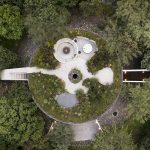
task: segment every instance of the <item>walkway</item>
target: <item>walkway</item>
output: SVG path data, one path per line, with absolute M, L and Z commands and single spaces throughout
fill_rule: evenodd
M 140 83 L 145 82 L 145 78 L 149 78 L 150 76 L 150 70 L 144 69 L 133 69 L 129 70 L 123 70 L 123 82 Z
M 96 120 L 92 120 L 94 121 L 91 121 L 79 124 L 75 124 L 71 125 L 72 129 L 73 129 L 74 137 L 74 141 L 84 141 L 93 139 L 95 135 L 99 130 L 99 128 L 97 124 L 96 125 Z
M 88 88 L 82 85 L 83 81 L 88 78 L 93 78 L 93 77 L 98 79 L 100 83 L 104 85 L 111 84 L 113 83 L 113 71 L 109 68 L 107 67 L 97 72 L 96 75 L 92 75 L 92 73 L 88 72 L 88 70 L 85 59 L 80 58 L 78 58 L 74 60 L 60 65 L 60 67 L 54 70 L 40 69 L 42 68 L 32 67 L 19 68 L 9 69 L 3 70 L 1 73 L 1 80 L 28 80 L 28 78 L 24 78 L 29 76 L 27 74 L 35 73 L 39 73 L 51 75 L 55 75 L 59 78 L 63 80 L 65 83 L 65 88 L 69 94 L 74 94 L 76 93 L 76 90 L 81 89 L 86 93 L 88 92 Z M 76 69 L 75 68 L 81 71 L 82 75 L 82 80 L 78 83 L 75 84 L 70 81 L 68 77 L 69 74 L 72 69 Z M 107 74 L 105 77 L 104 74 L 107 73 Z

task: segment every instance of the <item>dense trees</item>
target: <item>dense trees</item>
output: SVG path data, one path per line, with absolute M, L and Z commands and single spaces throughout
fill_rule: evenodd
M 23 29 L 23 21 L 26 28 L 25 32 L 38 44 L 42 44 L 50 40 L 49 45 L 50 50 L 52 50 L 54 42 L 65 34 L 65 27 L 70 16 L 69 10 L 73 12 L 76 9 L 82 13 L 85 17 L 95 16 L 101 20 L 108 16 L 114 12 L 111 6 L 104 5 L 98 0 L 0 0 L 0 43 L 4 47 L 0 46 L 0 70 L 12 67 L 16 64 L 17 56 L 13 51 L 9 51 L 13 49 L 10 43 L 13 43 L 21 38 Z M 40 116 L 36 106 L 34 104 L 29 91 L 25 84 L 13 84 L 4 89 L 0 91 L 3 96 L 0 97 L 0 149 L 5 150 L 17 150 L 18 146 L 23 146 L 24 149 L 37 149 L 68 150 L 68 146 L 71 144 L 72 136 L 72 132 L 67 126 L 60 124 L 55 124 L 54 129 L 48 133 L 43 133 L 44 129 L 44 121 Z M 123 64 L 129 64 L 133 57 L 136 57 L 144 51 L 144 56 L 140 67 L 150 69 L 150 19 L 150 5 L 149 0 L 119 0 L 116 6 L 116 11 L 113 17 L 111 15 L 111 22 L 108 22 L 108 28 L 106 28 L 106 33 L 108 33 L 107 42 L 108 47 L 105 47 L 106 42 L 86 32 L 72 31 L 72 37 L 79 35 L 93 39 L 97 43 L 99 50 L 93 58 L 88 63 L 89 72 L 95 72 L 114 61 L 110 60 L 110 56 L 116 59 L 116 53 L 120 57 Z M 115 94 L 114 90 L 117 91 L 114 87 L 108 86 L 106 90 L 100 85 L 96 79 L 91 80 L 85 80 L 84 85 L 90 88 L 87 96 L 79 90 L 76 95 L 81 98 L 80 105 L 77 106 L 77 110 L 71 112 L 65 110 L 64 113 L 61 109 L 58 115 L 67 120 L 67 116 L 70 112 L 71 120 L 80 121 L 94 116 L 103 110 L 104 104 L 114 96 L 111 93 Z M 133 122 L 146 124 L 150 118 L 150 95 L 149 93 L 150 83 L 148 81 L 142 85 L 138 85 L 134 87 L 127 87 L 129 91 L 124 93 L 124 96 L 130 100 L 129 109 L 128 109 Z M 123 129 L 111 129 L 103 132 L 96 137 L 91 150 L 112 150 L 116 149 L 119 150 L 133 150 L 137 147 L 133 143 L 131 136 Z M 51 79 L 45 78 L 43 75 L 40 81 L 38 76 L 34 76 L 34 83 L 32 88 L 36 90 L 37 94 L 42 100 L 45 95 L 44 104 L 47 109 L 48 103 L 53 112 L 57 110 L 51 101 L 55 103 L 53 95 L 56 95 L 55 87 L 58 88 L 59 93 L 65 90 L 59 84 L 59 80 L 55 82 Z M 38 61 L 40 67 L 52 68 L 57 66 L 58 64 L 55 60 L 51 61 L 53 51 L 49 51 L 49 49 L 44 49 L 43 52 L 39 51 L 38 57 L 35 61 L 36 65 Z M 150 134 L 145 134 L 138 143 L 138 148 L 141 150 L 150 150 Z M 116 75 L 118 71 L 113 68 Z M 45 88 L 49 89 L 47 94 Z M 96 105 L 91 105 L 93 101 Z M 44 94 L 42 96 L 40 91 Z M 145 133 L 149 131 L 148 129 Z M 33 86 L 35 85 L 40 87 Z
M 149 26 L 150 22 L 148 15 L 150 13 L 149 10 L 150 5 L 148 1 L 149 0 L 137 0 L 139 1 L 133 0 L 134 1 L 126 0 L 121 0 L 123 1 L 118 1 L 118 3 L 116 11 L 111 24 L 109 24 L 110 29 L 109 31 L 107 30 L 109 34 L 108 43 L 110 46 L 109 50 L 111 51 L 109 52 L 115 52 L 119 53 L 121 57 L 124 64 L 128 64 L 131 59 L 141 53 L 141 47 L 147 46 L 145 47 L 149 48 L 150 45 L 148 41 L 149 41 L 150 30 Z
M 80 5 L 80 9 L 84 17 L 85 15 L 85 17 L 92 16 L 99 16 L 104 17 L 105 14 L 106 16 L 112 14 L 113 12 L 113 7 L 109 6 L 111 5 L 106 5 L 99 0 L 86 0 L 88 1 L 83 1 L 78 5 Z
M 146 69 L 150 69 L 150 50 L 146 50 L 148 51 L 145 53 L 141 63 L 141 67 Z
M 128 134 L 125 130 L 121 129 L 112 129 L 108 130 L 107 128 L 107 130 L 102 133 L 101 133 L 98 135 L 97 136 L 93 143 L 93 150 L 135 150 L 136 148 L 136 147 L 133 142 L 131 135 L 132 134 Z
M 27 27 L 28 31 L 28 33 L 30 36 L 36 43 L 41 44 L 42 44 L 48 41 L 48 40 L 59 39 L 60 36 L 62 36 L 65 30 L 65 29 L 64 25 L 66 24 L 69 14 L 67 10 L 64 8 L 57 7 L 50 3 L 46 4 L 41 1 L 38 1 L 42 3 L 43 4 L 38 5 L 31 3 L 27 3 L 26 5 L 27 15 L 25 19 L 25 26 Z
M 31 141 L 35 142 L 36 141 L 40 140 L 43 134 L 44 123 L 41 117 L 37 116 L 37 109 L 35 105 L 31 100 L 31 96 L 30 95 L 27 91 L 28 91 L 27 87 L 23 84 L 13 84 L 10 89 L 10 90 L 7 94 L 7 95 L 0 98 L 0 133 L 5 141 L 11 144 L 15 144 L 16 146 L 20 145 L 24 145 L 26 142 Z M 18 92 L 21 91 L 21 93 Z
M 70 127 L 66 125 L 58 123 L 54 125 L 54 129 L 49 133 L 50 137 L 50 148 L 53 150 L 68 150 L 69 145 L 70 146 L 73 139 L 72 136 L 72 131 Z
M 118 56 L 122 63 L 123 64 L 129 64 L 129 62 L 134 58 L 132 57 L 136 57 L 140 55 L 141 53 L 141 52 L 138 47 L 138 43 L 133 39 L 131 35 L 126 32 L 124 33 L 120 33 L 117 28 L 118 27 L 113 27 L 116 29 L 112 30 L 111 29 L 111 34 L 110 34 L 108 39 L 107 37 L 107 43 L 108 51 L 111 56 L 116 56 L 114 55 Z
M 37 52 L 33 60 L 33 61 L 32 65 L 35 66 L 39 67 L 40 68 L 51 69 L 55 69 L 59 64 L 59 63 L 55 58 L 53 54 L 53 50 L 51 47 L 50 49 L 46 47 L 42 48 L 40 48 Z
M 17 55 L 13 52 L 12 52 L 1 46 L 0 47 L 0 70 L 7 69 L 16 63 L 17 59 Z
M 118 6 L 116 12 L 116 16 L 120 24 L 120 26 L 124 26 L 121 28 L 131 34 L 134 39 L 138 42 L 143 42 L 145 46 L 150 47 L 150 42 L 149 44 L 150 36 L 150 19 L 149 21 L 150 8 L 149 10 L 150 5 L 149 0 L 131 0 L 133 1 L 127 0 L 123 0 L 118 2 Z
M 81 0 L 52 0 L 53 3 L 60 6 L 65 7 L 69 7 L 70 8 L 76 6 L 79 2 Z
M 21 35 L 22 35 L 22 31 L 23 27 L 22 24 L 22 20 L 19 7 L 6 4 L 5 5 L 1 5 L 0 8 L 0 36 L 5 38 L 8 39 L 20 39 Z
M 129 106 L 129 111 L 132 115 L 132 116 L 135 121 L 139 121 L 140 123 L 144 123 L 150 119 L 150 92 L 149 93 L 150 86 L 150 82 L 148 81 L 149 82 L 145 82 L 143 86 L 138 85 L 135 87 L 131 87 L 130 90 L 131 94 L 131 98 L 132 98 L 130 103 Z

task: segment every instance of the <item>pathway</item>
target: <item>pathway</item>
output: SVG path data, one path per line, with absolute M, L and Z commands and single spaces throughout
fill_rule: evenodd
M 99 130 L 99 126 L 96 124 L 96 120 L 92 120 L 94 121 L 91 121 L 79 124 L 75 124 L 71 125 L 72 129 L 73 129 L 74 137 L 74 141 L 85 141 L 93 139 L 95 135 Z
M 88 88 L 82 85 L 83 81 L 88 78 L 93 78 L 93 77 L 98 79 L 100 83 L 104 85 L 111 84 L 113 83 L 113 71 L 109 68 L 107 67 L 99 71 L 94 75 L 91 74 L 93 73 L 88 72 L 88 69 L 85 60 L 81 58 L 77 58 L 74 60 L 60 65 L 60 67 L 54 70 L 40 69 L 42 68 L 32 67 L 19 68 L 9 69 L 3 70 L 1 73 L 1 80 L 28 80 L 28 75 L 26 74 L 36 73 L 41 72 L 39 73 L 51 75 L 55 75 L 59 78 L 63 80 L 65 83 L 65 88 L 69 94 L 75 94 L 78 89 L 82 89 L 86 94 L 88 92 Z M 81 71 L 82 75 L 82 80 L 78 83 L 75 84 L 70 81 L 68 77 L 69 74 L 72 69 L 77 69 Z M 105 73 L 107 73 L 108 74 L 104 76 Z
M 144 69 L 131 69 L 133 70 L 129 69 L 131 70 L 123 70 L 123 82 L 138 83 L 142 83 L 143 82 L 144 83 L 145 82 L 145 78 L 149 78 L 150 76 L 150 70 Z

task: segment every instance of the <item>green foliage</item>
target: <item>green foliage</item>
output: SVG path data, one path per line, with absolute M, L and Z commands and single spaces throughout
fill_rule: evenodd
M 52 0 L 52 2 L 56 5 L 64 7 L 70 7 L 68 8 L 74 7 L 78 4 L 80 0 Z
M 141 145 L 140 143 L 140 148 L 138 149 L 143 150 L 149 150 L 150 148 L 150 134 L 149 136 L 145 136 L 142 140 Z
M 0 3 L 1 4 L 8 4 L 14 6 L 18 6 L 22 12 L 23 10 L 23 8 L 24 0 L 1 0 Z
M 84 80 L 83 85 L 87 87 L 88 89 L 89 87 L 88 93 L 88 97 L 90 101 L 99 101 L 100 103 L 100 100 L 102 97 L 101 98 L 102 94 L 103 91 L 101 90 L 103 89 L 101 85 L 96 78 L 91 78 L 93 79 L 88 79 Z
M 150 71 L 150 50 L 146 50 L 148 51 L 144 54 L 143 60 L 141 62 L 141 67 L 147 69 L 149 69 Z
M 37 100 L 38 103 L 42 105 L 43 105 L 44 102 L 44 106 L 45 105 L 53 107 L 53 103 L 55 106 L 56 101 L 55 100 L 55 96 L 62 93 L 63 91 L 64 93 L 64 85 L 62 81 L 58 78 L 55 76 L 51 76 L 38 73 L 39 74 L 32 74 L 30 77 L 30 83 L 29 81 L 30 88 L 33 93 L 33 94 Z M 44 94 L 41 94 L 42 93 Z
M 32 0 L 30 5 L 30 2 L 31 1 L 27 1 L 29 4 L 25 5 L 26 7 L 27 12 L 28 12 L 25 19 L 25 26 L 27 27 L 29 36 L 37 43 L 39 44 L 43 44 L 49 40 L 58 39 L 64 34 L 65 30 L 65 25 L 68 19 L 69 14 L 67 10 L 63 8 L 58 7 L 60 8 L 54 6 L 54 5 L 49 2 L 47 6 L 43 1 L 39 1 L 34 4 Z M 38 4 L 39 3 L 41 4 Z
M 133 120 L 137 121 L 141 123 L 145 123 L 149 118 L 150 120 L 150 94 L 149 90 L 150 86 L 150 82 L 148 81 L 146 82 L 145 82 L 143 86 L 137 85 L 136 87 L 132 87 L 130 88 L 131 96 L 131 102 L 128 107 L 130 114 L 132 114 L 132 116 Z
M 107 66 L 111 63 L 111 58 L 108 53 L 108 51 L 104 48 L 99 48 L 98 51 L 96 51 L 94 56 L 87 62 L 88 70 L 93 73 L 94 73 L 102 69 Z
M 150 19 L 149 21 L 150 8 L 149 10 L 150 5 L 149 0 L 123 0 L 118 2 L 118 6 L 116 12 L 116 16 L 118 21 L 119 27 L 117 28 L 120 28 L 125 31 L 132 35 L 133 38 L 138 42 L 143 42 L 145 46 L 150 47 L 150 42 L 149 44 L 150 38 Z
M 85 17 L 92 16 L 101 16 L 114 14 L 112 13 L 114 12 L 112 7 L 108 5 L 106 5 L 101 2 L 99 1 L 101 0 L 88 0 L 86 1 L 82 1 L 80 4 L 80 9 Z
M 9 92 L 7 96 L 3 97 L 0 98 L 0 133 L 6 141 L 11 144 L 16 144 L 16 146 L 23 145 L 27 142 L 30 141 L 34 142 L 40 140 L 40 139 L 43 135 L 44 122 L 43 121 L 41 117 L 37 116 L 37 108 L 33 102 L 31 102 L 31 96 L 30 98 L 27 94 L 27 91 L 23 91 L 28 89 L 25 87 L 27 86 L 21 85 L 13 84 L 10 90 L 14 95 L 13 94 L 9 95 Z M 22 92 L 20 93 L 14 93 L 21 90 L 22 88 Z M 17 90 L 18 86 L 20 88 Z
M 7 69 L 10 67 L 11 67 L 16 63 L 17 59 L 17 55 L 14 53 L 6 49 L 1 46 L 0 47 L 0 70 Z
M 108 130 L 108 129 L 102 133 L 98 134 L 93 142 L 93 150 L 136 150 L 136 147 L 133 142 L 131 134 L 128 134 L 125 130 L 121 129 L 112 129 Z
M 22 35 L 22 31 L 23 27 L 21 17 L 20 10 L 17 6 L 5 5 L 1 5 L 0 8 L 0 36 L 5 38 L 8 39 L 16 39 L 14 40 L 20 39 L 21 35 Z
M 107 40 L 107 46 L 108 52 L 110 56 L 114 56 L 115 55 L 119 57 L 123 65 L 128 64 L 129 64 L 130 61 L 135 57 L 139 56 L 141 53 L 141 52 L 138 47 L 138 43 L 135 40 L 128 32 L 124 32 L 124 33 L 119 31 L 117 26 L 115 26 L 117 25 L 111 22 L 111 27 L 112 25 L 111 29 L 109 28 L 107 28 L 107 32 L 109 33 L 109 37 L 105 40 Z
M 40 48 L 37 52 L 34 58 L 33 59 L 32 66 L 36 66 L 40 68 L 51 69 L 55 69 L 59 64 L 59 63 L 56 59 L 53 54 L 53 50 L 51 47 L 51 49 L 44 47 L 45 48 Z
M 50 146 L 52 150 L 68 150 L 69 145 L 70 146 L 73 139 L 73 134 L 71 128 L 67 125 L 62 124 L 58 123 L 54 125 L 54 129 L 52 131 L 51 129 L 50 136 Z

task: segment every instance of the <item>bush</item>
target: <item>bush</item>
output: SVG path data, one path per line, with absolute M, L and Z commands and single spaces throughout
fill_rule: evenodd
M 0 7 L 0 19 L 1 17 L 0 25 L 1 29 L 0 27 L 0 36 L 5 38 L 8 39 L 16 39 L 14 40 L 20 39 L 20 38 L 22 34 L 23 26 L 21 18 L 20 10 L 19 7 L 15 6 L 7 5 L 3 5 L 1 6 Z
M 52 48 L 48 49 L 50 48 L 43 47 L 45 48 L 40 48 L 37 52 L 34 58 L 33 59 L 32 66 L 36 66 L 40 68 L 49 69 L 55 69 L 59 64 L 59 63 L 54 56 L 53 53 L 54 52 Z M 53 47 L 51 46 L 55 44 L 53 44 L 49 42 L 48 46 L 51 47 Z
M 64 86 L 62 81 L 55 76 L 51 76 L 38 73 L 39 74 L 33 74 L 30 76 L 30 80 L 29 84 L 30 88 L 33 93 L 33 94 L 37 100 L 42 100 L 47 106 L 47 104 L 51 105 L 51 102 L 53 105 L 53 103 L 55 104 L 56 103 L 55 98 L 55 96 L 62 93 L 63 91 L 64 93 Z M 43 93 L 42 95 L 40 94 Z M 39 103 L 41 103 L 40 101 Z

